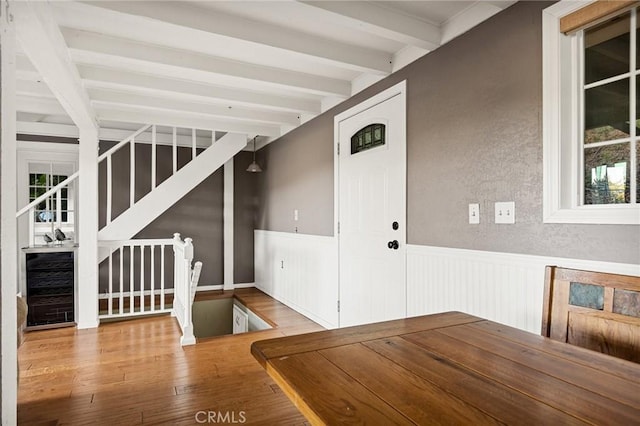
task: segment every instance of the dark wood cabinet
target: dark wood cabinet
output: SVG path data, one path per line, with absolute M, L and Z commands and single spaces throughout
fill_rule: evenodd
M 63 249 L 57 250 L 53 248 L 41 249 L 25 249 L 26 262 L 26 286 L 28 310 L 27 327 L 33 327 L 57 325 L 61 326 L 74 324 L 75 316 L 74 308 L 75 268 L 75 250 L 71 249 L 67 250 Z

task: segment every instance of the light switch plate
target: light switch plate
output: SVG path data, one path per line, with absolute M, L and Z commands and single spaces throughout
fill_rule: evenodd
M 515 202 L 495 202 L 495 224 L 515 224 Z
M 473 204 L 469 204 L 469 208 L 468 212 L 469 216 L 469 224 L 478 224 L 480 223 L 480 219 L 479 204 L 475 203 L 471 203 Z
M 299 212 L 298 209 L 294 209 L 294 221 L 298 221 L 299 216 Z

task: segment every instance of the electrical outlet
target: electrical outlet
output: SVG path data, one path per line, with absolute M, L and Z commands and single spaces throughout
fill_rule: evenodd
M 475 203 L 471 203 L 473 204 L 469 204 L 468 212 L 469 218 L 469 224 L 478 224 L 480 223 L 480 219 L 479 204 Z
M 299 216 L 299 212 L 298 209 L 294 209 L 294 221 L 298 221 Z
M 515 224 L 515 202 L 495 202 L 495 224 Z

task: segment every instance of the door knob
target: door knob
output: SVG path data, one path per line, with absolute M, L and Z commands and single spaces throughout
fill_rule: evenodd
M 397 240 L 393 240 L 388 242 L 388 248 L 390 249 L 397 250 L 399 248 L 399 244 Z

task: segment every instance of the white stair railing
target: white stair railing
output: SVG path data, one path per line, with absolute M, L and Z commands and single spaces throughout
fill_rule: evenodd
M 191 238 L 186 238 L 182 241 L 178 232 L 174 236 L 174 245 L 173 243 L 175 265 L 174 270 L 174 289 L 173 312 L 181 328 L 182 332 L 181 345 L 190 345 L 196 343 L 193 329 L 192 312 L 192 307 L 195 296 L 195 292 L 199 278 L 202 265 L 201 261 L 196 263 L 192 269 L 193 253 L 193 246 Z
M 109 253 L 106 261 L 108 278 L 105 283 L 100 283 L 99 292 L 100 306 L 99 319 L 135 316 L 171 312 L 171 306 L 167 306 L 165 300 L 167 295 L 173 293 L 173 286 L 168 285 L 165 271 L 170 263 L 166 261 L 165 248 L 173 246 L 173 239 L 138 239 L 123 241 L 99 241 L 99 246 L 108 249 Z M 147 257 L 149 267 L 147 268 Z
M 153 191 L 158 186 L 157 177 L 157 158 L 158 134 L 156 125 L 150 124 L 144 126 L 120 142 L 98 157 L 99 164 L 106 160 L 106 225 L 109 225 L 113 219 L 113 155 L 126 146 L 129 146 L 130 166 L 129 191 L 129 209 L 136 203 L 136 144 L 142 143 L 136 139 L 138 138 L 142 139 L 142 135 L 149 131 L 151 149 L 150 186 L 149 191 Z M 185 138 L 178 135 L 178 128 L 171 126 L 172 175 L 176 173 L 178 169 L 178 146 L 187 146 L 183 141 L 179 141 L 179 138 Z M 191 161 L 197 156 L 198 140 L 195 128 L 189 128 L 190 134 L 190 140 L 188 145 L 191 149 Z M 211 132 L 211 143 L 213 143 L 214 137 L 214 132 Z M 146 135 L 145 145 L 149 143 L 148 139 L 149 135 Z
M 55 239 L 54 230 L 59 229 L 63 227 L 62 216 L 63 218 L 62 201 L 62 190 L 67 188 L 68 194 L 74 191 L 72 186 L 79 176 L 79 172 L 75 172 L 66 179 L 53 187 L 21 209 L 16 214 L 16 219 L 20 218 L 23 214 L 28 213 L 28 242 L 29 246 L 34 246 L 36 242 L 35 240 L 36 234 L 36 210 L 39 205 L 50 198 L 55 196 L 55 210 L 47 210 L 46 221 L 48 228 L 50 225 L 50 231 L 51 237 Z M 75 215 L 77 202 L 75 196 L 66 198 L 69 204 L 64 211 L 67 215 L 71 215 L 67 222 L 74 224 L 74 236 L 76 233 L 75 222 L 72 215 Z
M 193 333 L 192 306 L 202 266 L 202 262 L 196 262 L 192 269 L 194 251 L 191 237 L 182 241 L 178 232 L 172 239 L 138 239 L 122 241 L 100 241 L 99 245 L 110 252 L 105 262 L 107 270 L 105 282 L 101 282 L 99 295 L 100 303 L 99 319 L 122 318 L 163 313 L 172 313 L 176 318 L 182 331 L 181 345 L 195 344 L 195 338 Z M 173 277 L 165 271 L 173 264 Z M 170 303 L 166 301 L 169 295 L 174 295 Z M 173 253 L 173 263 L 168 259 Z

